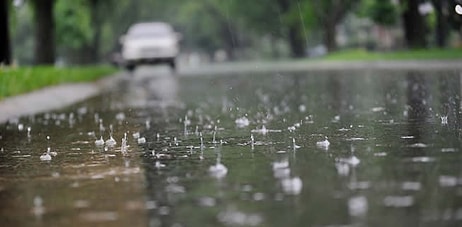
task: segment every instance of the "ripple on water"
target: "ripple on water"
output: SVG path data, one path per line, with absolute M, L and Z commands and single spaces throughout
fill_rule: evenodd
M 396 196 L 392 195 L 390 196 L 386 196 L 383 200 L 383 204 L 388 207 L 397 207 L 395 208 L 402 207 L 408 207 L 413 205 L 414 203 L 414 198 L 411 196 Z
M 91 222 L 99 222 L 114 221 L 118 219 L 118 215 L 116 212 L 110 211 L 90 211 L 92 212 L 87 212 L 80 214 L 80 218 L 86 221 Z
M 256 226 L 260 225 L 263 221 L 263 219 L 261 215 L 257 214 L 250 214 L 242 212 L 237 210 L 231 209 L 227 209 L 227 210 L 220 212 L 217 217 L 219 221 L 227 225 L 234 226 Z
M 442 187 L 453 187 L 457 185 L 458 183 L 458 179 L 456 177 L 452 176 L 441 175 L 440 177 L 439 175 L 439 185 Z

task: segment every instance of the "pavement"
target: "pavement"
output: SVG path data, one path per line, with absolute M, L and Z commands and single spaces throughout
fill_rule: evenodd
M 462 60 L 446 60 L 442 61 L 436 60 L 394 61 L 311 61 L 299 60 L 301 61 L 261 62 L 248 62 L 226 63 L 213 64 L 196 66 L 185 66 L 180 68 L 177 76 L 219 75 L 242 73 L 260 73 L 318 71 L 332 70 L 333 71 L 356 70 L 410 70 L 427 71 L 454 70 L 462 73 Z M 25 94 L 7 98 L 0 101 L 0 124 L 19 117 L 26 116 L 61 108 L 97 95 L 103 91 L 111 88 L 121 78 L 130 76 L 123 72 L 120 72 L 95 82 L 70 84 L 64 84 L 46 88 Z
M 119 79 L 123 77 L 123 73 L 115 73 L 117 74 L 105 77 L 95 82 L 67 84 L 64 84 L 48 87 L 28 93 L 12 97 L 9 97 L 0 101 L 0 124 L 24 116 L 32 115 L 52 110 L 61 108 L 97 95 L 101 92 L 111 87 Z

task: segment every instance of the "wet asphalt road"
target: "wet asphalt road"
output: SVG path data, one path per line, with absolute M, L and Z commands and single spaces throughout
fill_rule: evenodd
M 99 95 L 64 108 L 26 117 L 22 117 L 0 125 L 0 221 L 8 226 L 77 226 L 88 225 L 111 226 L 408 226 L 460 225 L 460 161 L 460 107 L 461 79 L 459 69 L 422 71 L 414 69 L 398 70 L 369 69 L 331 70 L 254 70 L 249 69 L 216 71 L 204 69 L 173 75 L 167 67 L 140 67 L 134 74 L 121 76 Z M 106 142 L 111 138 L 116 140 L 115 146 Z M 96 144 L 102 136 L 105 145 Z

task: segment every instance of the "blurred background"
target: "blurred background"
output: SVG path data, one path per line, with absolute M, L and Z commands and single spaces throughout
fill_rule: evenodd
M 94 64 L 116 61 L 120 47 L 119 39 L 131 24 L 143 21 L 163 21 L 171 24 L 177 32 L 182 33 L 181 54 L 178 60 L 183 64 L 198 64 L 209 62 L 264 59 L 313 58 L 344 50 L 355 50 L 379 52 L 389 52 L 399 50 L 439 48 L 453 49 L 462 47 L 462 2 L 454 0 L 249 0 L 137 0 L 127 1 L 103 0 L 2 0 L 0 12 L 0 49 L 2 62 L 20 65 L 43 64 L 72 65 Z

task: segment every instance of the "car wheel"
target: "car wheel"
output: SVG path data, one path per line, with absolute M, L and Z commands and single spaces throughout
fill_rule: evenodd
M 130 71 L 128 72 L 133 72 L 135 70 L 136 66 L 135 64 L 129 64 L 125 66 L 126 70 Z
M 175 72 L 176 70 L 176 63 L 174 59 L 173 59 L 168 62 L 170 63 L 168 63 L 172 71 Z

